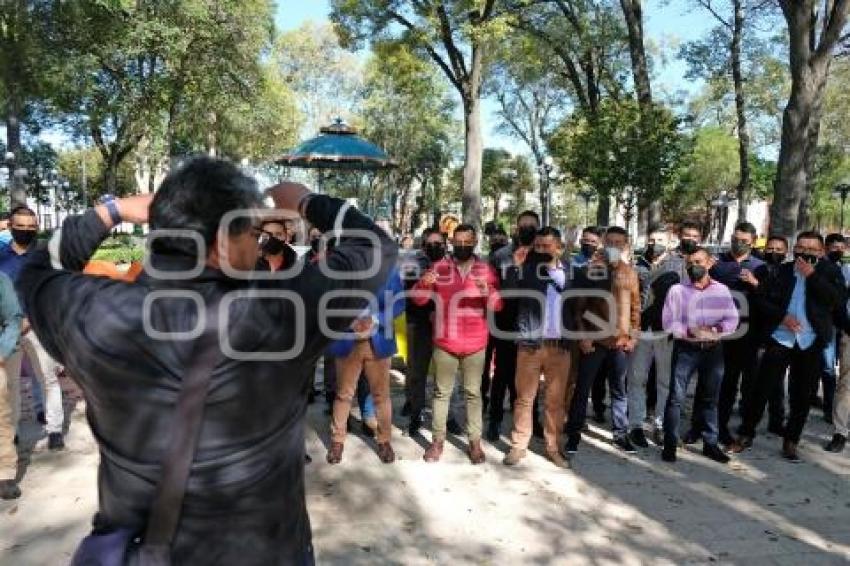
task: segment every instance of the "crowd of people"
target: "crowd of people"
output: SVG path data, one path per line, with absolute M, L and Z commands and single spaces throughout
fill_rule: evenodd
M 543 455 L 558 468 L 568 468 L 578 453 L 590 408 L 597 423 L 610 422 L 613 445 L 628 454 L 655 444 L 666 462 L 675 462 L 681 445 L 702 441 L 703 455 L 722 464 L 751 445 L 767 408 L 769 432 L 782 436 L 781 456 L 794 462 L 811 406 L 817 404 L 836 432 L 824 449 L 839 453 L 845 446 L 850 416 L 850 318 L 847 313 L 850 272 L 842 262 L 847 246 L 842 235 L 802 231 L 791 245 L 783 236 L 769 236 L 763 250 L 755 250 L 757 230 L 748 221 L 736 224 L 728 250 L 716 256 L 703 246 L 701 226 L 685 221 L 675 231 L 651 229 L 644 250 L 635 252 L 627 230 L 617 226 L 583 228 L 576 252 L 556 227 L 543 226 L 533 210 L 520 213 L 510 236 L 498 231 L 485 243 L 474 226 L 460 223 L 450 235 L 433 228 L 421 233 L 416 251 L 401 256 L 389 235 L 347 203 L 286 182 L 265 192 L 284 216 L 255 218 L 233 212 L 264 209 L 263 197 L 252 180 L 227 161 L 202 158 L 189 160 L 165 179 L 155 196 L 111 200 L 66 221 L 46 246 L 37 246 L 38 218 L 24 206 L 12 210 L 0 259 L 0 498 L 17 498 L 15 438 L 19 415 L 21 358 L 26 356 L 43 397 L 43 419 L 51 451 L 64 448 L 62 394 L 57 377 L 62 367 L 78 384 L 86 400 L 89 421 L 100 449 L 99 504 L 92 537 L 105 536 L 128 529 L 137 536 L 164 514 L 160 497 L 179 452 L 189 455 L 184 480 L 170 501 L 180 519 L 170 531 L 155 533 L 177 563 L 313 563 L 304 493 L 304 415 L 313 396 L 315 365 L 323 358 L 330 433 L 326 462 L 340 464 L 355 396 L 382 463 L 394 462 L 390 366 L 398 352 L 394 321 L 405 312 L 407 341 L 404 414 L 410 435 L 422 434 L 430 401 L 431 440 L 422 458 L 434 464 L 445 454 L 447 435 L 465 433 L 470 462 L 485 463 L 482 441 L 511 440 L 502 463 L 515 467 L 527 457 L 532 436 L 543 438 Z M 135 266 L 130 277 L 83 273 L 101 242 L 122 222 L 148 223 L 155 237 L 145 269 Z M 209 384 L 201 388 L 202 426 L 185 426 L 183 378 L 197 374 L 198 359 L 209 366 Z M 296 216 L 310 228 L 301 232 L 310 251 L 300 259 L 293 246 L 299 234 Z M 212 354 L 197 344 L 213 328 L 222 343 Z M 682 426 L 688 387 L 696 375 L 693 410 Z M 510 431 L 503 429 L 507 411 L 512 414 Z M 733 433 L 736 406 L 742 422 Z M 198 431 L 183 439 L 182 429 Z

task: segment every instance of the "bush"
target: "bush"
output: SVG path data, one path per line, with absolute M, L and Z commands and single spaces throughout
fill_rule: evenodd
M 108 261 L 118 264 L 121 263 L 130 263 L 134 261 L 142 261 L 144 254 L 144 248 L 128 246 L 113 245 L 109 246 L 102 245 L 93 255 L 92 259 Z

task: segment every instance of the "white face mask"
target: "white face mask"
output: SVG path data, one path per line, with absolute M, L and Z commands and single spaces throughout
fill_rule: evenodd
M 622 253 L 620 249 L 615 247 L 605 247 L 605 257 L 609 264 L 615 264 L 619 262 L 622 258 Z

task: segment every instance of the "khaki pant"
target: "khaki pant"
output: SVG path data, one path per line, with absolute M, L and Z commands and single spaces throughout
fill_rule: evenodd
M 466 403 L 466 431 L 469 442 L 480 440 L 482 427 L 482 409 L 481 386 L 482 376 L 485 360 L 485 349 L 463 356 L 457 356 L 436 347 L 434 351 L 434 362 L 436 370 L 433 406 L 433 418 L 432 425 L 434 440 L 444 440 L 446 435 L 446 423 L 451 395 L 455 382 L 456 373 L 460 368 L 463 390 Z
M 14 382 L 13 386 L 14 396 L 12 400 L 12 417 L 16 427 L 20 416 L 21 407 L 20 390 L 20 375 L 23 355 L 27 356 L 31 367 L 43 389 L 45 397 L 45 412 L 46 424 L 45 429 L 47 433 L 63 433 L 64 412 L 61 387 L 58 377 L 59 364 L 51 358 L 38 339 L 34 331 L 30 331 L 21 337 L 20 348 L 7 359 L 5 363 L 10 379 Z
M 15 381 L 6 369 L 5 363 L 0 363 L 0 481 L 15 479 L 17 474 L 17 453 L 13 440 L 16 433 L 17 421 L 13 419 L 14 397 L 17 389 L 13 388 L 13 381 Z
M 847 437 L 850 427 L 850 336 L 842 335 L 840 346 L 840 363 L 838 379 L 834 400 L 833 409 L 833 420 L 836 433 Z
M 378 422 L 377 439 L 378 443 L 390 442 L 392 422 L 392 411 L 390 395 L 390 376 L 391 358 L 376 358 L 369 341 L 365 340 L 356 342 L 353 350 L 347 357 L 336 359 L 336 395 L 333 406 L 332 427 L 332 438 L 334 442 L 344 443 L 347 431 L 347 422 L 356 388 L 361 371 L 365 373 L 374 403 Z
M 538 391 L 541 372 L 545 378 L 544 434 L 547 452 L 558 452 L 566 412 L 569 401 L 570 383 L 572 375 L 572 358 L 570 350 L 554 345 L 546 345 L 536 348 L 522 346 L 518 349 L 516 378 L 517 398 L 514 409 L 514 426 L 511 439 L 513 448 L 522 450 L 527 448 L 532 434 L 532 415 L 533 403 Z

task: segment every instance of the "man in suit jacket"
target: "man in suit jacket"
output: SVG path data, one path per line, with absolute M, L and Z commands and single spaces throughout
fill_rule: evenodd
M 746 408 L 740 437 L 731 447 L 732 452 L 739 452 L 751 446 L 757 426 L 762 417 L 769 394 L 790 366 L 789 379 L 790 414 L 784 435 L 783 456 L 790 461 L 799 461 L 797 447 L 808 415 L 811 383 L 820 377 L 823 346 L 835 338 L 833 310 L 846 297 L 840 269 L 832 262 L 824 260 L 824 240 L 818 232 L 806 231 L 799 234 L 794 249 L 795 261 L 780 265 L 775 284 L 769 287 L 760 285 L 755 300 L 762 317 L 761 323 L 766 340 L 764 353 L 753 393 Z

